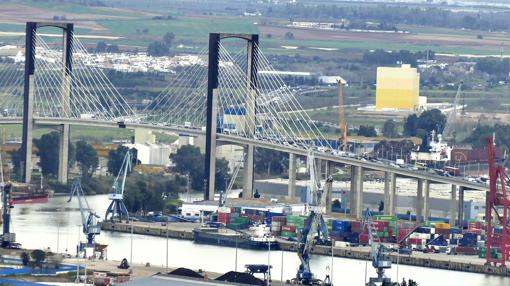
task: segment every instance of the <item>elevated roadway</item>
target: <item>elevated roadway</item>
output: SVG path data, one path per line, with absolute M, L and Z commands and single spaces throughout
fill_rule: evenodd
M 423 171 L 416 171 L 364 160 L 317 151 L 315 157 L 322 160 L 360 167 L 365 169 L 386 172 L 390 172 L 400 176 L 418 179 L 427 180 L 432 183 L 439 183 L 456 185 L 462 187 L 467 190 L 488 191 L 488 185 L 475 182 L 468 181 L 461 177 L 448 177 L 430 173 Z M 122 127 L 131 129 L 140 128 L 161 132 L 169 132 L 199 136 L 205 136 L 205 130 L 193 128 L 188 128 L 180 126 L 139 123 L 131 123 L 127 121 L 109 122 L 91 119 L 59 118 L 48 118 L 34 117 L 34 123 L 39 126 L 49 126 L 67 124 L 81 126 L 92 126 L 114 128 Z M 255 146 L 307 157 L 308 151 L 305 149 L 293 146 L 289 146 L 254 138 L 247 138 L 231 134 L 217 134 L 217 140 L 226 143 L 241 145 L 253 144 Z M 22 117 L 1 117 L 0 124 L 22 124 Z

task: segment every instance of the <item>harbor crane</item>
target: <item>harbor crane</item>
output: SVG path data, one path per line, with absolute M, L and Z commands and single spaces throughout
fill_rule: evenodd
M 72 189 L 68 200 L 68 204 L 72 200 L 73 196 L 77 197 L 80 210 L 81 217 L 82 223 L 82 230 L 86 237 L 87 238 L 86 247 L 95 247 L 95 236 L 100 235 L 100 227 L 97 222 L 98 215 L 91 209 L 84 195 L 83 189 L 82 189 L 80 180 L 79 178 L 74 181 L 72 185 Z
M 372 226 L 372 220 L 369 208 L 367 208 L 362 224 L 362 233 L 367 227 L 369 236 L 369 242 L 371 246 L 370 254 L 372 262 L 372 266 L 376 269 L 377 277 L 371 277 L 369 280 L 368 286 L 385 285 L 391 285 L 391 279 L 384 276 L 385 269 L 391 268 L 391 260 L 387 254 L 390 251 L 381 242 L 376 232 L 373 231 Z
M 337 81 L 337 89 L 338 101 L 339 127 L 341 131 L 341 140 L 340 151 L 348 151 L 347 148 L 348 147 L 347 142 L 347 125 L 345 117 L 345 112 L 344 93 L 343 93 L 346 82 L 343 78 L 339 77 Z
M 309 150 L 307 158 L 307 165 L 310 175 L 310 185 L 311 201 L 309 207 L 310 211 L 303 230 L 298 233 L 298 243 L 297 252 L 301 263 L 298 269 L 296 276 L 292 281 L 293 284 L 306 285 L 332 285 L 328 275 L 323 281 L 314 277 L 310 265 L 310 256 L 313 246 L 318 243 L 327 243 L 329 240 L 327 226 L 323 218 L 323 214 L 325 211 L 326 192 L 320 183 L 320 175 L 316 166 L 316 161 L 312 150 Z M 332 188 L 332 178 L 328 178 L 325 185 L 326 188 Z
M 462 88 L 463 84 L 463 81 L 461 81 L 458 86 L 453 105 L 453 109 L 449 115 L 447 119 L 446 124 L 444 128 L 442 133 L 442 137 L 447 140 L 454 139 L 455 139 L 455 129 L 457 126 L 457 108 L 461 95 Z M 464 104 L 462 107 L 464 111 Z
M 112 188 L 112 193 L 109 193 L 108 198 L 112 201 L 106 211 L 105 220 L 111 219 L 110 220 L 114 221 L 117 217 L 120 222 L 124 219 L 129 222 L 129 214 L 127 209 L 123 201 L 123 196 L 125 188 L 125 184 L 127 175 L 132 169 L 132 164 L 133 156 L 131 152 L 127 151 L 124 158 L 120 169 L 114 181 Z M 121 179 L 120 185 L 119 182 L 120 177 Z

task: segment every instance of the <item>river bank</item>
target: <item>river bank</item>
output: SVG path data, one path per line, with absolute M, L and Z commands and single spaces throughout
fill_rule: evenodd
M 394 264 L 399 263 L 405 265 L 466 272 L 510 277 L 510 268 L 506 268 L 484 265 L 485 260 L 481 259 L 476 256 L 446 255 L 447 254 L 424 253 L 415 251 L 412 255 L 397 255 L 395 252 L 390 255 Z M 101 222 L 101 226 L 102 230 L 108 231 L 139 234 L 187 240 L 193 240 L 193 228 L 200 225 L 195 223 L 168 223 L 164 224 L 158 223 L 136 222 L 129 224 L 125 223 L 105 222 Z M 312 253 L 317 255 L 330 256 L 363 260 L 370 260 L 370 247 L 328 247 L 319 245 L 313 248 Z M 296 252 L 296 243 L 283 240 L 278 240 L 282 251 Z

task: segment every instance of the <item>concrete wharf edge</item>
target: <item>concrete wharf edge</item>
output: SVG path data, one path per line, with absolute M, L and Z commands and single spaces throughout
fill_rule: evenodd
M 454 261 L 441 260 L 432 258 L 418 257 L 410 255 L 399 255 L 398 259 L 400 264 L 414 266 L 466 272 L 501 276 L 510 277 L 510 269 L 506 267 L 498 267 L 487 265 L 473 263 Z M 167 229 L 169 238 L 188 240 L 193 240 L 193 235 L 192 231 L 188 230 L 177 229 L 153 223 L 141 226 L 139 225 L 133 225 L 133 234 L 149 235 L 163 237 L 167 236 Z M 366 250 L 351 248 L 341 248 L 335 247 L 333 250 L 333 256 L 338 257 L 362 260 L 370 260 L 370 253 Z M 129 233 L 131 233 L 131 224 L 112 222 L 100 222 L 101 230 Z M 317 245 L 312 250 L 312 254 L 327 256 L 331 256 L 332 247 Z M 281 250 L 295 252 L 297 244 L 294 242 L 279 240 Z M 390 256 L 393 264 L 397 264 L 397 255 L 393 252 Z

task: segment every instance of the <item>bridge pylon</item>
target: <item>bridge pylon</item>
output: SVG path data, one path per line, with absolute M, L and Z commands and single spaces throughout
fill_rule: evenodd
M 206 134 L 205 167 L 205 181 L 204 200 L 214 199 L 215 187 L 216 149 L 216 138 L 217 132 L 216 119 L 218 112 L 219 59 L 220 41 L 227 38 L 237 38 L 247 41 L 247 80 L 248 90 L 246 98 L 246 118 L 255 118 L 256 110 L 257 84 L 257 71 L 255 61 L 257 57 L 259 36 L 255 34 L 210 33 L 209 38 L 208 80 L 207 89 L 207 97 Z M 243 197 L 251 197 L 253 193 L 253 176 L 254 154 L 254 147 L 251 143 L 245 146 L 245 152 L 243 180 Z M 247 122 L 246 130 L 254 137 L 256 127 L 254 122 Z
M 32 145 L 34 124 L 33 118 L 35 82 L 36 37 L 37 29 L 44 27 L 55 27 L 63 30 L 63 56 L 64 60 L 63 73 L 63 82 L 62 105 L 61 107 L 64 113 L 68 112 L 70 107 L 71 80 L 72 62 L 72 48 L 74 24 L 70 23 L 52 22 L 26 22 L 25 61 L 24 91 L 23 96 L 23 122 L 22 141 L 23 181 L 30 184 L 32 171 Z M 58 178 L 60 182 L 67 184 L 69 131 L 69 124 L 63 124 L 62 128 L 59 153 L 59 163 Z

